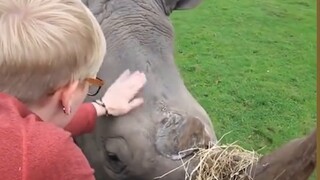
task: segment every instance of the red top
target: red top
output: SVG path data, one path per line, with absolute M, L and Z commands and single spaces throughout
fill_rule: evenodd
M 3 180 L 94 180 L 93 171 L 82 152 L 73 141 L 71 135 L 79 135 L 93 130 L 96 117 L 96 112 L 93 106 L 89 103 L 84 103 L 79 109 L 75 116 L 66 128 L 66 131 L 48 122 L 43 121 L 37 116 L 28 110 L 24 105 L 14 98 L 0 93 L 0 179 Z

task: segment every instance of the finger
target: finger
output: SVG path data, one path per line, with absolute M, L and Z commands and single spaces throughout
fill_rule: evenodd
M 130 75 L 130 71 L 131 70 L 127 69 L 117 78 L 116 82 L 123 81 L 123 80 L 128 78 Z
M 140 74 L 141 82 L 143 85 L 147 82 L 147 80 L 146 75 L 143 73 Z
M 134 86 L 134 87 L 129 89 L 129 88 L 124 91 L 123 92 L 123 97 L 129 100 L 134 98 L 142 89 L 143 85 L 139 85 L 141 86 Z
M 128 84 L 126 84 L 127 88 L 130 89 L 137 90 L 144 86 L 144 85 L 146 82 L 146 78 L 144 74 L 145 73 L 140 73 L 140 71 L 137 75 L 133 76 L 132 76 L 127 80 Z
M 146 82 L 146 78 L 145 77 L 141 77 L 135 84 L 132 88 L 133 92 L 134 90 L 136 94 L 138 92 L 145 86 Z
M 140 71 L 136 71 L 130 74 L 130 70 L 128 74 L 124 74 L 124 73 L 127 73 L 125 72 L 123 73 L 124 75 L 118 78 L 119 79 L 118 82 L 124 82 L 124 86 L 127 86 L 128 89 L 128 80 L 129 82 L 132 78 L 136 78 L 138 76 L 139 72 Z
M 146 79 L 144 78 L 142 79 L 141 79 L 135 82 L 135 84 L 129 88 L 127 88 L 125 93 L 127 98 L 131 99 L 135 97 L 142 89 L 144 86 L 146 82 Z
M 136 71 L 132 73 L 129 78 L 134 78 L 139 76 L 140 72 L 138 71 Z
M 143 85 L 145 85 L 147 80 L 146 79 L 145 75 L 143 74 L 141 74 L 140 77 L 137 78 L 136 82 L 132 88 L 133 90 L 138 91 L 143 87 L 145 86 Z
M 137 99 L 133 99 L 129 104 L 129 109 L 130 107 L 129 111 L 135 108 L 136 108 L 144 103 L 144 102 L 143 98 L 135 98 Z

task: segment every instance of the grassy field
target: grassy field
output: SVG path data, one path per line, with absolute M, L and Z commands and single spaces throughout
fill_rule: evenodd
M 257 150 L 263 148 L 259 153 L 265 153 L 292 139 L 309 133 L 316 126 L 316 0 L 234 0 L 223 1 L 205 0 L 200 6 L 193 10 L 185 11 L 175 11 L 171 18 L 176 32 L 176 62 L 188 88 L 209 114 L 213 121 L 218 138 L 231 131 L 223 140 L 224 144 L 236 141 L 245 148 Z

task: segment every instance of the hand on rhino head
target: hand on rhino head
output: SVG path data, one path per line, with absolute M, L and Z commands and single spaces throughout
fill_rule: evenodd
M 138 71 L 132 73 L 128 70 L 125 70 L 108 89 L 101 99 L 99 103 L 103 103 L 101 107 L 94 104 L 97 112 L 98 116 L 104 115 L 106 111 L 109 115 L 118 116 L 123 115 L 127 113 L 133 109 L 139 107 L 143 102 L 143 98 L 135 98 L 138 92 L 142 89 L 146 82 L 145 74 Z

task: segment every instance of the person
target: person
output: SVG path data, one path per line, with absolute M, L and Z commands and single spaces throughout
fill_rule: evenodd
M 137 71 L 131 73 L 129 70 L 124 71 L 108 89 L 102 97 L 93 102 L 84 102 L 86 95 L 95 95 L 102 92 L 97 91 L 93 93 L 88 90 L 91 86 L 99 90 L 104 82 L 96 76 L 106 53 L 106 45 L 105 38 L 99 25 L 93 15 L 80 0 L 0 0 L 0 7 L 0 145 L 0 179 L 7 180 L 94 180 L 94 172 L 80 149 L 74 143 L 72 137 L 93 131 L 97 117 L 108 115 L 119 116 L 127 113 L 143 104 L 143 99 L 137 96 L 146 83 L 146 78 L 144 73 Z

